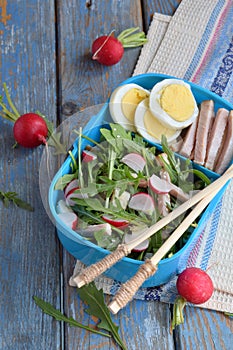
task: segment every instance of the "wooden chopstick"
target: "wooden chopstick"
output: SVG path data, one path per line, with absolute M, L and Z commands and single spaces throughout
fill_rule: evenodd
M 216 180 L 187 201 L 182 204 L 159 221 L 153 225 L 149 228 L 145 230 L 134 240 L 127 244 L 123 244 L 119 245 L 117 249 L 113 252 L 101 260 L 91 265 L 86 268 L 78 275 L 73 278 L 73 281 L 77 286 L 79 288 L 93 281 L 97 277 L 124 257 L 128 255 L 136 246 L 144 241 L 182 214 L 192 207 L 204 198 L 212 194 L 213 192 L 216 193 L 224 186 L 229 179 L 233 177 L 233 165 L 231 165 L 225 173 Z
M 157 266 L 161 259 L 164 257 L 189 227 L 192 223 L 202 212 L 214 197 L 218 193 L 219 189 L 217 189 L 203 199 L 196 205 L 191 212 L 181 223 L 172 234 L 164 243 L 153 256 L 149 259 L 142 265 L 140 267 L 138 271 L 132 278 L 122 285 L 114 297 L 112 302 L 108 306 L 111 312 L 115 314 L 129 302 L 144 282 L 147 279 L 155 273 L 157 269 Z

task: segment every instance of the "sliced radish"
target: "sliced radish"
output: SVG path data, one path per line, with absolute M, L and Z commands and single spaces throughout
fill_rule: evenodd
M 128 166 L 133 170 L 136 172 L 143 171 L 144 167 L 145 167 L 146 163 L 145 159 L 139 154 L 135 153 L 130 153 L 126 155 L 121 159 L 121 163 L 122 162 Z
M 153 191 L 158 194 L 165 194 L 170 192 L 171 190 L 171 185 L 170 183 L 154 174 L 150 177 L 149 181 L 149 185 L 152 190 Z
M 147 249 L 149 245 L 149 240 L 147 239 L 132 249 L 132 251 L 137 252 L 141 252 Z M 126 233 L 124 236 L 124 242 L 127 244 L 132 242 L 141 232 L 136 233 L 138 234 L 134 234 Z
M 111 225 L 108 223 L 103 223 L 105 224 L 101 224 L 91 225 L 89 226 L 85 229 L 81 231 L 83 235 L 87 234 L 94 233 L 98 231 L 103 230 L 103 232 L 107 235 L 111 236 L 112 230 Z
M 76 229 L 78 221 L 78 219 L 77 215 L 73 212 L 68 212 L 66 213 L 59 213 L 58 215 L 59 217 L 62 221 L 64 223 L 69 227 L 74 230 Z
M 70 193 L 71 193 L 77 189 L 79 188 L 79 184 L 77 179 L 72 180 L 68 185 L 67 183 L 67 186 L 65 188 L 64 193 L 66 198 Z
M 67 206 L 65 201 L 64 200 L 60 200 L 57 202 L 56 209 L 56 210 L 58 214 L 72 212 L 72 209 Z
M 74 200 L 71 200 L 75 198 L 79 199 L 83 199 L 88 198 L 88 194 L 86 193 L 82 194 L 81 192 L 79 193 L 74 193 L 75 190 L 69 194 L 66 198 L 66 204 L 69 206 L 74 206 L 76 204 Z
M 145 213 L 151 215 L 153 212 L 155 208 L 155 204 L 153 199 L 151 195 L 148 194 L 143 192 L 139 192 L 139 193 L 134 194 L 131 198 L 128 204 L 128 207 L 135 210 L 144 212 Z
M 149 181 L 149 185 L 152 190 L 156 193 L 159 194 L 163 194 L 170 193 L 170 194 L 183 202 L 184 202 L 191 198 L 190 197 L 189 194 L 186 193 L 179 187 L 170 182 L 166 181 L 165 179 L 161 179 L 161 178 L 153 174 L 150 178 Z
M 76 198 L 81 199 L 88 198 L 88 194 L 76 193 L 74 192 L 79 189 L 80 189 L 78 180 L 76 179 L 74 179 L 67 185 L 64 192 L 65 196 L 66 204 L 67 206 L 71 206 L 75 205 L 75 201 L 72 200 L 72 198 Z
M 115 219 L 114 217 L 114 220 L 111 216 L 107 215 L 103 215 L 102 218 L 105 221 L 111 225 L 112 225 L 119 228 L 124 228 L 128 226 L 129 224 L 130 223 L 126 220 L 122 219 Z
M 95 154 L 92 152 L 88 150 L 83 150 L 82 155 L 82 161 L 86 163 L 96 160 L 97 158 L 96 154 Z

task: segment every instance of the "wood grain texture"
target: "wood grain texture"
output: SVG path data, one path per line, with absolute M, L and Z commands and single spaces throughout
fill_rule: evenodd
M 147 31 L 154 13 L 159 13 L 168 15 L 172 16 L 175 12 L 181 1 L 182 0 L 170 0 L 164 1 L 160 0 L 156 1 L 152 0 L 142 0 L 142 7 L 144 23 L 144 30 Z
M 100 35 L 109 34 L 114 28 L 116 36 L 123 30 L 129 27 L 133 27 L 138 26 L 142 29 L 142 17 L 140 1 L 128 0 L 117 1 L 115 0 L 109 2 L 101 1 L 91 1 L 91 6 L 86 6 L 86 1 L 67 0 L 59 2 L 58 12 L 60 20 L 59 41 L 60 55 L 59 53 L 61 105 L 62 118 L 88 106 L 105 102 L 114 87 L 132 74 L 134 65 L 139 53 L 140 49 L 135 49 L 125 50 L 124 56 L 122 60 L 119 64 L 109 67 L 104 66 L 95 61 L 91 60 L 91 46 L 93 41 Z
M 40 198 L 38 172 L 43 147 L 31 150 L 21 148 L 11 149 L 14 143 L 11 124 L 0 119 L 0 132 L 1 155 L 0 160 L 0 189 L 6 191 L 16 191 L 21 198 L 29 202 L 35 207 L 35 212 L 30 213 L 13 206 L 6 210 L 0 202 L 1 238 L 0 254 L 1 260 L 1 283 L 0 287 L 1 301 L 1 333 L 0 348 L 6 350 L 39 349 L 37 350 L 54 349 L 60 346 L 60 330 L 58 325 L 42 313 L 34 303 L 32 299 L 33 295 L 37 295 L 59 306 L 60 302 L 59 259 L 59 249 L 54 229 L 44 209 Z M 25 1 L 1 1 L 1 7 L 0 11 L 2 20 L 0 24 L 1 59 L 1 93 L 2 91 L 2 82 L 6 82 L 17 107 L 21 113 L 37 109 L 49 116 L 56 117 L 56 87 L 55 54 L 54 10 L 53 1 L 48 1 L 46 6 L 42 6 L 40 1 L 29 0 Z M 49 31 L 47 23 L 52 23 Z
M 58 11 L 60 20 L 59 40 L 60 56 L 60 100 L 62 101 L 61 120 L 65 119 L 77 111 L 91 105 L 105 102 L 111 92 L 120 82 L 129 77 L 132 73 L 141 49 L 126 50 L 123 58 L 117 65 L 110 67 L 105 67 L 91 60 L 90 49 L 92 41 L 99 35 L 109 33 L 114 27 L 117 33 L 126 28 L 133 26 L 143 27 L 143 21 L 140 1 L 112 1 L 108 3 L 93 1 L 91 7 L 85 7 L 83 1 L 75 3 L 64 1 L 59 4 Z M 152 303 L 146 303 L 134 301 L 114 319 L 120 326 L 121 334 L 129 349 L 139 350 L 143 348 L 154 349 L 155 343 L 163 349 L 174 349 L 173 339 L 169 332 L 169 319 L 170 315 L 169 306 Z M 83 306 L 77 297 L 75 290 L 68 286 L 68 281 L 74 266 L 74 259 L 64 250 L 63 260 L 64 272 L 64 290 L 65 310 L 67 314 L 76 317 L 84 323 L 88 323 L 90 319 L 83 311 Z M 70 349 L 96 349 L 115 349 L 114 343 L 78 329 L 65 327 L 65 346 Z M 156 325 L 153 329 L 147 326 L 151 323 Z M 77 40 L 81 34 L 82 41 Z M 78 309 L 83 312 L 77 314 Z M 82 12 L 82 17 L 78 16 Z M 144 315 L 148 315 L 146 319 Z
M 176 343 L 179 349 L 196 349 L 198 344 L 200 344 L 200 349 L 207 350 L 219 349 L 224 350 L 231 350 L 233 342 L 233 319 L 219 312 L 206 310 L 205 309 L 190 307 L 186 307 L 184 314 L 185 318 L 185 322 L 182 326 L 177 328 L 175 335 Z

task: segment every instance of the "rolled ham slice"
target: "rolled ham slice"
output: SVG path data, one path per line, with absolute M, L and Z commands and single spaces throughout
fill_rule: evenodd
M 208 169 L 213 170 L 222 144 L 223 142 L 224 134 L 227 124 L 228 119 L 229 111 L 224 108 L 219 108 L 218 110 L 215 118 L 213 124 L 210 134 L 208 143 L 207 148 L 207 153 L 206 158 L 205 165 Z
M 226 131 L 224 138 L 223 146 L 222 147 L 219 154 L 214 171 L 218 173 L 218 174 L 222 174 L 227 168 L 232 160 L 233 156 L 233 111 L 231 110 L 229 114 L 228 119 Z
M 186 133 L 181 147 L 179 151 L 179 154 L 190 159 L 191 159 L 191 155 L 194 148 L 197 130 L 199 115 L 194 121 L 190 127 L 188 129 Z
M 214 113 L 214 104 L 213 100 L 206 100 L 201 103 L 198 123 L 196 136 L 196 140 L 194 152 L 194 161 L 200 165 L 204 165 L 206 156 L 207 145 L 208 139 L 209 134 L 213 119 Z

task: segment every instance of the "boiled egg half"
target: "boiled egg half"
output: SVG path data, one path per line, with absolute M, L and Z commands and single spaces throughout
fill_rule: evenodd
M 136 131 L 134 120 L 135 112 L 137 107 L 140 102 L 149 97 L 150 93 L 149 91 L 136 84 L 132 83 L 131 84 L 127 84 L 120 86 L 114 90 L 110 98 L 109 104 L 109 108 L 111 116 L 114 121 L 115 122 L 120 124 L 127 129 L 131 131 Z
M 164 125 L 170 128 L 177 130 L 185 128 L 192 124 L 198 115 L 198 108 L 190 86 L 190 85 L 181 80 L 177 79 L 165 79 L 160 82 L 154 85 L 151 91 L 149 99 L 149 107 L 153 115 Z
M 176 130 L 169 128 L 163 124 L 154 116 L 149 108 L 149 97 L 140 103 L 136 109 L 134 121 L 137 132 L 148 141 L 157 143 L 161 143 L 162 135 L 166 136 L 168 143 L 173 142 L 180 134 L 181 130 Z

